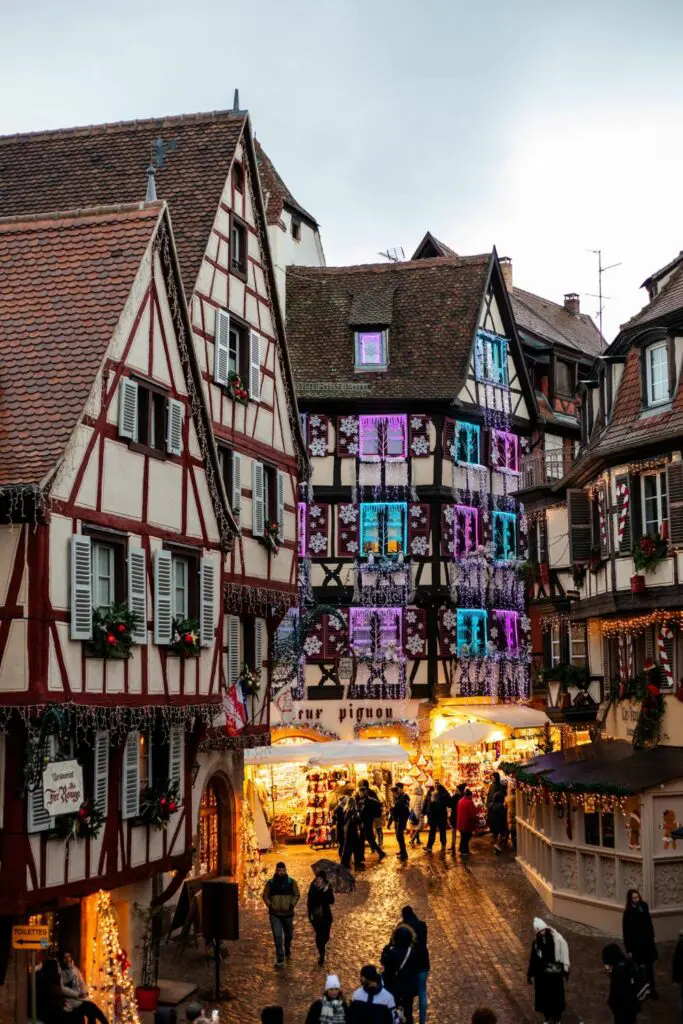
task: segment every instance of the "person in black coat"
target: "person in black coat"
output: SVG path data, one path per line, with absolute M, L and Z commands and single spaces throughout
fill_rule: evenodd
M 451 797 L 449 792 L 441 783 L 437 783 L 428 805 L 426 813 L 429 826 L 429 835 L 426 849 L 427 853 L 432 850 L 438 829 L 442 849 L 446 850 L 447 842 L 446 834 L 448 821 L 448 813 L 451 802 Z
M 391 790 L 394 801 L 388 820 L 388 826 L 395 822 L 395 828 L 396 836 L 399 847 L 398 857 L 404 861 L 408 859 L 408 855 L 405 843 L 405 831 L 410 815 L 410 801 L 408 796 L 403 790 L 403 784 L 397 783 Z
M 360 870 L 364 869 L 364 844 L 362 832 L 362 824 L 355 797 L 349 796 L 345 804 L 343 821 L 344 843 L 342 851 L 341 861 L 345 868 L 350 868 L 353 856 L 355 870 Z
M 494 838 L 494 851 L 499 854 L 506 843 L 508 834 L 507 819 L 507 809 L 505 803 L 505 795 L 502 789 L 495 792 L 492 802 L 488 809 L 487 816 L 487 825 Z
M 417 948 L 415 932 L 406 925 L 401 925 L 395 929 L 390 943 L 383 950 L 381 958 L 385 988 L 393 995 L 397 1007 L 403 1009 L 405 1024 L 413 1024 L 413 1003 L 418 991 L 418 979 L 420 956 Z
M 334 893 L 331 888 L 325 870 L 319 870 L 309 888 L 307 900 L 307 908 L 309 921 L 314 929 L 316 946 L 319 954 L 319 966 L 324 965 L 326 946 L 329 940 L 333 918 L 331 908 L 335 901 Z
M 340 862 L 342 860 L 345 840 L 344 816 L 345 812 L 345 807 L 348 797 L 342 795 L 334 811 L 334 816 L 335 834 Z
M 364 841 L 368 843 L 372 852 L 376 853 L 380 862 L 387 856 L 378 845 L 375 835 L 375 821 L 382 816 L 382 805 L 377 793 L 370 788 L 367 780 L 362 780 L 359 785 L 358 794 L 356 798 L 362 826 Z
M 430 969 L 430 959 L 428 945 L 428 927 L 425 921 L 418 918 L 411 906 L 407 905 L 402 910 L 402 921 L 413 930 L 415 937 L 415 946 L 417 954 L 416 968 L 417 976 L 417 990 L 419 1014 L 419 1024 L 426 1024 L 428 1004 L 427 989 L 427 981 Z
M 644 968 L 647 979 L 650 986 L 650 996 L 655 999 L 659 998 L 656 988 L 654 969 L 654 963 L 658 958 L 658 953 L 655 941 L 655 933 L 648 905 L 642 898 L 637 889 L 630 889 L 627 894 L 626 905 L 623 916 L 623 937 L 625 949 L 634 964 Z
M 681 990 L 680 999 L 680 1022 L 683 1024 L 683 929 L 679 934 L 674 951 L 672 962 L 672 980 L 675 984 L 679 985 Z
M 532 945 L 527 976 L 528 984 L 534 983 L 535 1000 L 534 1005 L 535 1010 L 543 1014 L 545 1024 L 558 1024 L 565 1009 L 565 987 L 566 973 L 563 964 L 559 961 L 555 946 L 555 940 L 551 930 L 547 927 L 538 931 Z
M 637 988 L 634 977 L 634 968 L 616 943 L 611 943 L 604 947 L 602 955 L 603 962 L 610 975 L 610 987 L 607 1003 L 613 1015 L 614 1024 L 635 1024 L 636 1018 L 640 1010 L 640 1004 L 637 997 Z

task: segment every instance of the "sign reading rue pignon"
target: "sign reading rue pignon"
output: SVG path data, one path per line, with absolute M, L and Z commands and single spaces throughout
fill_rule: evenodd
M 44 808 L 52 818 L 64 814 L 78 812 L 84 799 L 83 774 L 82 767 L 74 760 L 49 763 L 43 773 L 43 784 Z

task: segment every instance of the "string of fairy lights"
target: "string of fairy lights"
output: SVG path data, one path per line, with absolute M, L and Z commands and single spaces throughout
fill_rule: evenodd
M 96 895 L 96 928 L 92 945 L 92 978 L 95 979 L 98 962 L 100 975 L 99 983 L 94 982 L 92 986 L 98 993 L 100 1005 L 108 1019 L 121 1024 L 142 1024 L 138 1011 L 135 987 L 130 971 L 131 965 L 126 952 L 121 946 L 117 919 L 110 892 L 101 889 Z

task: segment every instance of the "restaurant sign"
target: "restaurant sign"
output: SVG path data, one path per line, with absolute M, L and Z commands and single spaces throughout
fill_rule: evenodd
M 82 767 L 74 760 L 49 763 L 43 773 L 42 782 L 43 788 L 44 808 L 51 817 L 78 812 L 84 800 L 83 773 Z

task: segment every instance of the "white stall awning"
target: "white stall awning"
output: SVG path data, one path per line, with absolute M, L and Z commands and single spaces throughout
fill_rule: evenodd
M 481 719 L 514 728 L 531 728 L 542 727 L 551 722 L 545 712 L 522 705 L 504 705 L 476 706 L 468 709 L 468 715 Z
M 489 724 L 484 722 L 471 721 L 462 723 L 453 726 L 436 738 L 435 743 L 442 744 L 452 742 L 457 745 L 466 746 L 477 745 L 483 743 L 493 742 L 497 732 L 493 723 Z
M 409 762 L 409 755 L 400 745 L 386 742 L 358 741 L 309 742 L 289 745 L 283 744 L 266 747 L 258 747 L 245 750 L 244 758 L 245 764 L 255 765 L 293 763 L 308 765 L 403 763 Z

